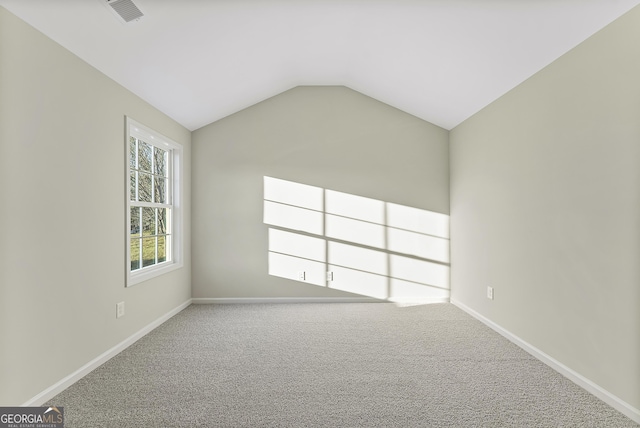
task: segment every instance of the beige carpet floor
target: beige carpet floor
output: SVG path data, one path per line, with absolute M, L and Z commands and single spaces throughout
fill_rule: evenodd
M 192 305 L 47 403 L 65 407 L 66 427 L 457 427 L 589 427 L 638 428 L 635 423 L 449 303 L 407 307 L 385 304 L 308 304 Z

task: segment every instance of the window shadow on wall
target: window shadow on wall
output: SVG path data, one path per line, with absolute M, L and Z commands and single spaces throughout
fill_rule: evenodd
M 264 223 L 268 225 L 268 263 L 270 275 L 383 300 L 402 303 L 422 303 L 448 301 L 449 295 L 449 215 L 442 214 L 295 182 L 264 176 Z

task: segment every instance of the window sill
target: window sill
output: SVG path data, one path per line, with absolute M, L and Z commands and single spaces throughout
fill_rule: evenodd
M 151 279 L 178 269 L 183 267 L 183 263 L 172 263 L 170 262 L 168 263 L 138 270 L 134 272 L 129 272 L 127 280 L 127 287 L 129 287 Z

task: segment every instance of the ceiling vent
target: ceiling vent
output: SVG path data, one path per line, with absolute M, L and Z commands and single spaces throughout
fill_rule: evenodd
M 137 21 L 144 16 L 138 7 L 134 4 L 132 0 L 106 0 L 109 7 L 113 11 L 126 23 Z

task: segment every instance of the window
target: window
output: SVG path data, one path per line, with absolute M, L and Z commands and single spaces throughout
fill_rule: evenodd
M 128 184 L 127 213 L 127 286 L 133 285 L 182 266 L 181 254 L 182 250 L 181 240 L 181 206 L 180 202 L 182 146 L 127 117 L 127 178 Z

